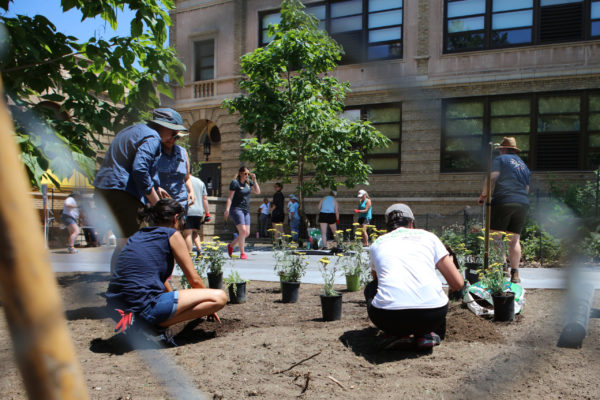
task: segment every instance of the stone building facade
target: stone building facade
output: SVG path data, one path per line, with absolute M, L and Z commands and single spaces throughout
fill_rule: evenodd
M 348 118 L 367 118 L 392 139 L 392 147 L 366 156 L 374 169 L 368 186 L 340 190 L 338 195 L 343 214 L 350 218 L 355 207 L 357 190 L 364 187 L 371 196 L 378 219 L 391 202 L 404 201 L 411 205 L 418 216 L 427 214 L 458 215 L 468 206 L 475 207 L 484 176 L 487 142 L 500 142 L 502 136 L 515 136 L 533 173 L 532 190 L 545 190 L 549 179 L 563 178 L 572 181 L 587 179 L 600 162 L 600 0 L 328 0 L 304 2 L 308 10 L 321 20 L 322 26 L 345 48 L 346 56 L 334 73 L 339 80 L 351 82 L 352 91 L 346 100 Z M 187 68 L 184 87 L 176 88 L 175 108 L 180 111 L 191 131 L 192 161 L 203 162 L 203 179 L 211 178 L 213 189 L 211 201 L 218 227 L 230 181 L 239 167 L 240 141 L 244 134 L 236 123 L 238 118 L 220 107 L 223 100 L 238 95 L 239 57 L 269 42 L 265 30 L 268 23 L 278 21 L 279 0 L 179 0 L 171 14 L 174 22 L 170 38 Z M 320 195 L 306 200 L 306 212 L 314 215 Z M 269 198 L 273 193 L 272 185 L 262 183 L 263 193 Z M 258 207 L 261 195 L 253 199 L 253 210 Z M 294 186 L 288 184 L 283 192 L 292 194 Z M 204 153 L 208 143 L 211 154 Z

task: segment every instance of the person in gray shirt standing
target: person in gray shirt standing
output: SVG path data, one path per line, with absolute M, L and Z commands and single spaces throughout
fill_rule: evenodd
M 193 252 L 193 245 L 195 244 L 199 255 L 201 250 L 200 242 L 204 240 L 203 235 L 203 227 L 202 225 L 210 221 L 211 217 L 209 210 L 206 187 L 203 181 L 192 175 L 191 180 L 195 198 L 196 200 L 188 209 L 183 234 L 189 252 Z

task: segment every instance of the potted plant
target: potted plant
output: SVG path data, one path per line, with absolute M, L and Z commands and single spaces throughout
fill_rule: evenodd
M 351 292 L 360 290 L 361 284 L 361 279 L 364 275 L 365 269 L 368 269 L 368 258 L 365 254 L 362 244 L 362 231 L 357 229 L 353 241 L 350 237 L 351 230 L 347 228 L 346 232 L 339 230 L 337 232 L 338 242 L 344 253 L 338 255 L 340 261 L 345 275 L 347 291 Z
M 206 243 L 202 245 L 202 261 L 208 270 L 207 275 L 209 287 L 215 289 L 222 289 L 223 285 L 223 274 L 222 269 L 226 261 L 225 252 L 226 243 L 220 242 L 218 236 L 214 236 L 213 239 L 216 242 Z
M 334 289 L 334 284 L 337 271 L 337 262 L 332 265 L 327 257 L 323 257 L 319 261 L 321 265 L 320 268 L 324 283 L 323 287 L 324 291 L 320 296 L 323 319 L 325 321 L 332 321 L 341 319 L 342 309 L 342 295 Z
M 282 302 L 287 303 L 293 303 L 297 302 L 301 277 L 305 275 L 308 262 L 305 255 L 296 250 L 297 246 L 295 243 L 290 243 L 291 235 L 282 235 L 280 247 L 274 251 L 275 263 L 274 269 L 276 273 L 280 278 L 282 295 Z
M 480 285 L 488 291 L 492 298 L 494 310 L 494 321 L 511 321 L 514 319 L 515 311 L 514 307 L 515 293 L 510 290 L 510 283 L 506 277 L 503 270 L 503 263 L 492 263 L 487 269 L 480 269 L 479 276 Z
M 229 294 L 230 303 L 235 304 L 242 304 L 246 302 L 246 285 L 248 281 L 240 277 L 239 273 L 236 270 L 232 269 L 230 275 L 223 280 L 228 290 Z

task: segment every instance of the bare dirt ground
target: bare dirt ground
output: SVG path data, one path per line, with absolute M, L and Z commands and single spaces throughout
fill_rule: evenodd
M 248 302 L 241 305 L 229 305 L 219 313 L 223 325 L 205 321 L 192 323 L 175 338 L 180 347 L 133 351 L 113 332 L 114 322 L 105 314 L 103 294 L 107 283 L 107 274 L 75 273 L 57 275 L 66 315 L 92 399 L 171 399 L 198 398 L 198 388 L 210 399 L 237 399 L 249 397 L 278 400 L 299 397 L 307 399 L 478 399 L 504 399 L 516 396 L 526 399 L 600 399 L 600 319 L 591 318 L 587 337 L 581 349 L 558 348 L 556 344 L 562 327 L 562 291 L 528 290 L 524 312 L 512 323 L 496 323 L 477 317 L 458 303 L 451 303 L 446 340 L 430 354 L 411 351 L 380 351 L 378 331 L 368 322 L 362 292 L 344 293 L 342 321 L 322 322 L 318 285 L 302 284 L 299 303 L 281 304 L 278 282 L 252 282 L 248 283 Z M 0 386 L 2 399 L 23 399 L 26 394 L 13 358 L 12 345 L 4 318 L 0 317 Z M 598 307 L 600 303 L 597 295 L 593 307 Z

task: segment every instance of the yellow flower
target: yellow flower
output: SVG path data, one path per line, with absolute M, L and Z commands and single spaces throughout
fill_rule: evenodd
M 478 236 L 478 239 L 483 240 L 485 240 L 485 237 L 483 236 Z
M 287 234 L 281 235 L 285 238 L 291 238 L 291 235 Z
M 274 226 L 281 227 L 284 225 L 282 223 L 279 223 Z
M 336 230 L 336 233 L 338 234 L 342 234 L 345 232 L 342 230 Z
M 292 235 L 296 235 L 298 233 L 294 231 L 291 231 L 291 232 Z
M 356 222 L 355 222 L 351 225 L 355 226 L 359 226 L 360 224 Z
M 276 229 L 271 228 L 267 230 L 267 231 L 272 233 L 277 231 L 276 230 Z
M 358 231 L 358 230 L 354 232 L 356 234 L 354 235 L 361 236 L 362 236 L 363 232 L 362 231 Z
M 326 257 L 324 257 L 320 259 L 319 262 L 320 262 L 325 265 L 330 263 L 330 260 Z
M 339 253 L 338 252 L 337 257 L 340 258 L 344 257 L 344 254 L 343 253 Z
M 235 259 L 239 258 L 239 255 L 233 254 L 232 253 L 232 258 Z
M 216 241 L 217 241 L 221 238 L 218 236 L 213 236 L 212 239 Z

